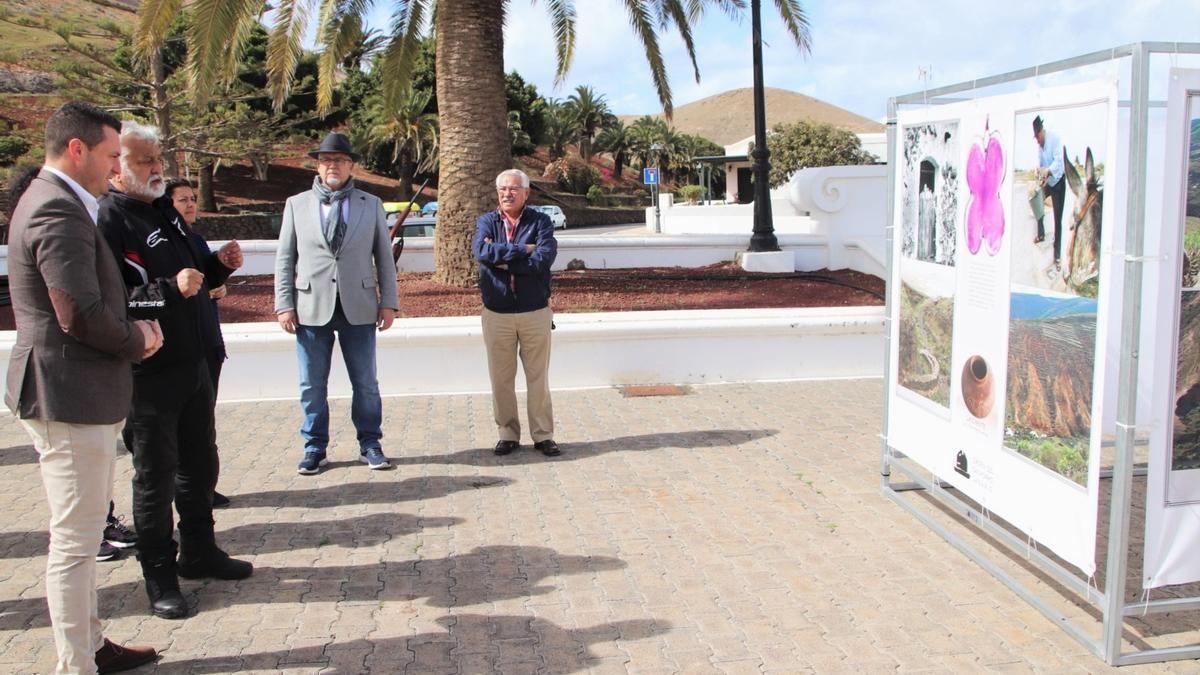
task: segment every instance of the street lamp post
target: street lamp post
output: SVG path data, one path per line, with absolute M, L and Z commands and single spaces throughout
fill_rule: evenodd
M 650 148 L 651 153 L 656 172 L 656 179 L 652 186 L 652 194 L 655 212 L 655 234 L 661 233 L 661 219 L 659 193 L 659 186 L 661 182 L 661 171 L 659 165 L 659 156 L 663 146 L 658 143 L 653 143 Z
M 754 104 L 755 147 L 752 153 L 753 161 L 754 191 L 754 219 L 753 232 L 750 242 L 749 251 L 754 252 L 780 251 L 778 241 L 774 233 L 769 190 L 769 151 L 767 147 L 761 37 L 761 0 L 751 0 L 752 16 L 752 36 Z

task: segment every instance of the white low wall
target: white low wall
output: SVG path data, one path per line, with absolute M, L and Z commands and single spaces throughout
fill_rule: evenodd
M 884 311 L 882 307 L 725 310 L 557 314 L 551 370 L 551 383 L 555 389 L 610 386 L 637 383 L 718 383 L 820 378 L 877 377 L 882 375 Z M 385 395 L 490 392 L 479 317 L 399 319 L 390 330 L 380 334 L 377 344 L 380 386 Z M 298 399 L 295 339 L 273 323 L 225 324 L 224 333 L 230 357 L 223 370 L 220 391 L 221 401 Z M 329 388 L 332 396 L 348 396 L 350 392 L 340 355 L 335 357 Z M 0 332 L 0 363 L 7 362 L 16 333 Z
M 787 186 L 789 200 L 795 208 L 806 212 L 818 225 L 816 232 L 827 236 L 829 241 L 829 269 L 848 268 L 882 277 L 886 275 L 887 167 L 883 165 L 808 168 L 797 172 Z
M 771 191 L 772 219 L 775 232 L 780 235 L 794 234 L 820 238 L 825 248 L 821 266 L 836 269 L 848 268 L 882 277 L 886 274 L 886 223 L 887 167 L 883 165 L 808 168 L 797 172 L 785 186 Z M 745 233 L 748 237 L 753 228 L 753 204 L 694 206 L 674 204 L 670 195 L 663 195 L 660 201 L 661 232 L 672 234 L 699 234 L 703 235 Z M 647 208 L 647 229 L 654 231 L 654 209 Z M 817 268 L 804 266 L 798 256 L 797 269 L 808 270 Z
M 745 251 L 749 244 L 749 234 L 649 236 L 644 237 L 569 235 L 558 237 L 559 250 L 554 269 L 563 270 L 573 261 L 580 261 L 589 269 L 616 269 L 667 266 L 696 267 L 734 260 L 738 252 Z M 828 259 L 827 237 L 820 235 L 779 235 L 782 249 L 794 251 L 798 270 L 808 271 L 826 268 Z M 274 274 L 275 240 L 241 241 L 245 265 L 235 274 L 244 275 Z M 430 272 L 434 270 L 433 241 L 431 237 L 408 238 L 399 262 L 399 272 Z M 213 241 L 211 245 L 216 249 L 225 242 Z M 6 249 L 1 249 L 0 258 L 6 259 Z

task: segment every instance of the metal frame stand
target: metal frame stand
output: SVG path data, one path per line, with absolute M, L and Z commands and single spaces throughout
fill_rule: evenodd
M 888 255 L 887 330 L 885 337 L 885 373 L 890 372 L 891 318 L 896 299 L 893 269 L 896 125 L 899 105 L 949 103 L 941 97 L 1131 57 L 1130 118 L 1123 300 L 1115 448 L 1110 509 L 1105 591 L 1101 592 L 1075 573 L 1041 552 L 1029 548 L 1026 541 L 995 522 L 989 516 L 948 491 L 936 477 L 913 467 L 888 443 L 888 393 L 884 397 L 884 426 L 881 468 L 881 488 L 887 496 L 991 574 L 1109 665 L 1120 666 L 1172 660 L 1200 658 L 1200 645 L 1122 652 L 1124 616 L 1160 612 L 1200 610 L 1200 596 L 1135 604 L 1125 602 L 1134 457 L 1143 274 L 1148 113 L 1153 103 L 1149 100 L 1150 54 L 1200 54 L 1200 43 L 1140 42 L 980 79 L 889 99 L 887 129 L 889 169 L 886 239 Z M 1000 565 L 899 493 L 920 488 L 1017 553 L 1027 558 L 1038 568 L 1103 612 L 1102 633 L 1098 639 L 1003 569 Z M 908 482 L 892 482 L 893 469 L 906 476 Z

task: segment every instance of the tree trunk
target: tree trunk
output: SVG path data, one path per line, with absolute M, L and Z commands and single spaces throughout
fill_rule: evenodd
M 213 189 L 213 178 L 215 159 L 211 157 L 201 157 L 201 161 L 198 172 L 198 202 L 197 207 L 199 211 L 206 212 L 213 212 L 217 211 Z
M 165 70 L 161 47 L 154 52 L 152 59 L 152 95 L 156 121 L 163 144 L 165 170 L 168 176 L 175 177 L 180 177 L 180 170 L 175 148 L 175 143 L 172 137 L 171 106 L 165 83 Z
M 408 150 L 401 152 L 397 158 L 398 178 L 398 187 L 397 192 L 399 201 L 410 201 L 414 193 L 412 186 L 415 176 L 416 164 Z
M 503 61 L 503 0 L 440 0 L 436 17 L 436 65 L 440 128 L 439 209 L 435 240 L 435 281 L 467 288 L 475 282 L 476 264 L 470 248 L 475 222 L 479 215 L 498 206 L 493 182 L 498 173 L 512 166 L 505 100 Z
M 269 171 L 271 156 L 267 153 L 256 153 L 249 153 L 249 158 L 252 164 L 255 176 L 255 180 L 264 182 L 268 180 L 269 176 Z

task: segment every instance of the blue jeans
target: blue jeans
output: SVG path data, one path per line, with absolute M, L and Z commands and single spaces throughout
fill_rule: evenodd
M 351 416 L 356 429 L 360 452 L 381 448 L 382 404 L 377 380 L 376 359 L 376 324 L 353 325 L 348 323 L 339 305 L 328 325 L 318 326 L 298 325 L 296 330 L 300 380 L 301 406 L 305 417 L 300 432 L 305 441 L 305 451 L 325 452 L 329 441 L 328 381 L 335 333 L 337 334 L 343 358 L 353 390 Z

